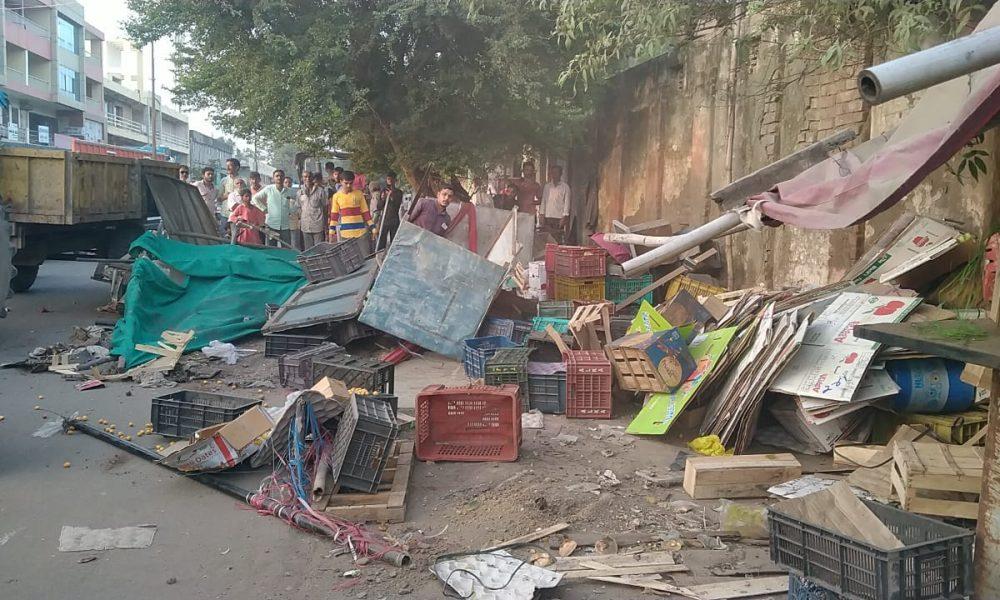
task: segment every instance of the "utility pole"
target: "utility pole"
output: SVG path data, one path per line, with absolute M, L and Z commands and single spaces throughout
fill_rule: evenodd
M 151 141 L 153 152 L 153 159 L 158 160 L 157 149 L 157 128 L 156 89 L 155 66 L 155 41 L 150 43 L 151 69 Z

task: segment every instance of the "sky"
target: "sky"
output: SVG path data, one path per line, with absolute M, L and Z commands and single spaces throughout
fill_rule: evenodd
M 125 0 L 79 0 L 84 7 L 85 20 L 95 26 L 103 32 L 106 40 L 126 37 L 122 24 L 130 12 Z M 172 44 L 169 39 L 156 42 L 155 51 L 156 90 L 164 102 L 177 107 L 169 88 L 174 84 L 173 65 L 169 58 L 172 52 Z M 215 136 L 224 134 L 212 124 L 208 111 L 185 111 L 188 115 L 190 128 L 199 132 Z

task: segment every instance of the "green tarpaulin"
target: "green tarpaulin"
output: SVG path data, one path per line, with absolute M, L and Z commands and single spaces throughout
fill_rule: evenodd
M 296 290 L 307 282 L 295 259 L 297 253 L 289 250 L 249 248 L 227 244 L 210 246 L 186 244 L 147 232 L 132 244 L 129 252 L 136 257 L 142 250 L 182 274 L 183 281 L 178 283 L 146 256 L 136 259 L 124 298 L 125 310 L 114 331 L 112 353 L 124 357 L 129 368 L 152 359 L 153 355 L 134 350 L 135 344 L 156 344 L 164 330 L 182 331 L 195 330 L 195 335 L 187 350 L 200 349 L 213 340 L 230 341 L 259 332 L 265 321 L 264 303 L 281 304 Z

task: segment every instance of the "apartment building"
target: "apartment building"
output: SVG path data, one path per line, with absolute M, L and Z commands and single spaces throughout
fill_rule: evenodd
M 219 176 L 224 173 L 226 159 L 234 157 L 234 146 L 233 142 L 221 137 L 216 138 L 191 129 L 190 134 L 190 165 L 195 178 L 200 174 L 200 170 L 206 167 L 213 167 Z
M 106 141 L 102 57 L 104 34 L 85 21 L 83 6 L 72 0 L 2 0 L 3 9 L 0 13 L 0 38 L 4 51 L 1 56 L 0 84 L 10 99 L 10 107 L 0 110 L 0 137 L 8 141 L 69 148 L 73 137 L 96 142 Z
M 176 109 L 164 104 L 161 97 L 152 93 L 145 67 L 149 59 L 145 51 L 136 48 L 123 39 L 106 41 L 104 63 L 105 103 L 108 137 L 109 144 L 151 150 L 153 105 L 154 99 L 156 103 L 156 132 L 158 152 L 166 155 L 172 160 L 183 163 L 189 162 L 190 148 L 188 117 Z

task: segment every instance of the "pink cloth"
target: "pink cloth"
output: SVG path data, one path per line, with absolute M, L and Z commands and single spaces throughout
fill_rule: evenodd
M 597 233 L 592 235 L 590 239 L 598 246 L 606 250 L 619 265 L 623 263 L 631 258 L 631 254 L 627 246 L 622 244 L 606 241 L 603 233 Z
M 241 203 L 233 209 L 229 217 L 230 222 L 242 221 L 260 227 L 264 225 L 266 217 L 265 213 L 255 206 L 251 204 L 247 205 Z M 245 228 L 241 228 L 237 233 L 236 239 L 237 243 L 244 244 L 262 244 L 260 232 L 254 230 Z

